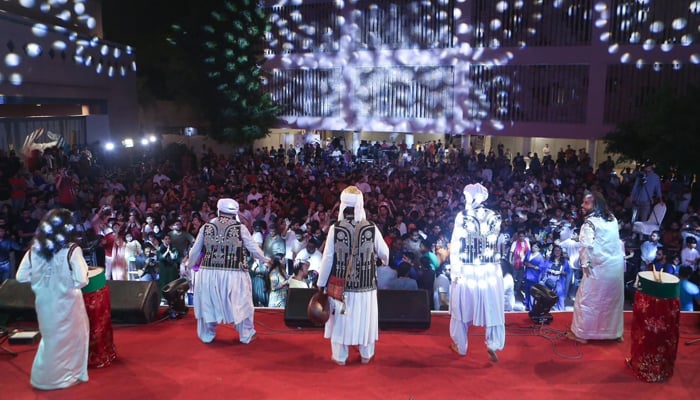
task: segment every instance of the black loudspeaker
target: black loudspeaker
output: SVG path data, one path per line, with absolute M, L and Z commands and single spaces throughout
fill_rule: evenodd
M 138 281 L 118 281 L 110 280 L 106 282 L 110 290 L 110 296 L 112 315 L 112 322 L 119 324 L 145 324 L 153 321 L 157 317 L 161 299 L 161 295 L 157 281 L 144 282 Z
M 35 309 L 35 296 L 31 288 L 30 283 L 21 283 L 14 279 L 7 279 L 0 286 L 0 319 L 4 321 L 12 321 L 16 320 L 27 321 L 37 321 Z
M 420 290 L 378 290 L 379 326 L 382 329 L 429 329 L 431 324 L 431 311 L 428 291 L 419 289 Z
M 151 322 L 157 317 L 161 296 L 157 282 L 123 281 L 116 281 L 110 280 L 106 282 L 110 292 L 112 319 L 113 323 L 132 324 L 143 324 Z M 34 294 L 29 283 L 21 283 L 13 279 L 8 279 L 0 287 L 0 317 L 7 320 L 36 321 L 35 302 Z
M 378 290 L 378 320 L 380 329 L 429 329 L 431 324 L 431 313 L 428 290 Z M 307 315 L 307 308 L 310 298 L 317 289 L 304 289 L 290 288 L 288 294 L 285 311 L 285 325 L 293 328 L 300 327 L 314 327 Z
M 309 319 L 307 315 L 307 307 L 312 296 L 318 289 L 290 288 L 288 292 L 284 316 L 286 326 L 293 328 L 300 327 L 316 327 Z

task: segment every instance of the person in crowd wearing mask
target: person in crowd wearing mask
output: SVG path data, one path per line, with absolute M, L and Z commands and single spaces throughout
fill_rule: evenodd
M 183 226 L 181 220 L 177 220 L 170 225 L 171 230 L 168 233 L 170 238 L 171 244 L 181 255 L 187 254 L 188 250 L 194 241 L 194 237 L 190 233 L 183 230 Z

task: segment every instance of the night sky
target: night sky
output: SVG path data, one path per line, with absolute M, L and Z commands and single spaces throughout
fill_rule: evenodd
M 197 3 L 201 1 L 173 0 L 103 0 L 102 14 L 103 18 L 104 38 L 111 41 L 132 46 L 138 50 L 147 49 L 155 44 L 154 42 L 169 32 L 170 25 L 183 15 L 193 3 Z

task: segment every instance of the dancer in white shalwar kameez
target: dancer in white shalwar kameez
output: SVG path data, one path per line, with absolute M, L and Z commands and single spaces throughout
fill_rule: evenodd
M 187 268 L 191 269 L 200 259 L 201 254 L 204 253 L 196 277 L 196 284 L 194 288 L 194 305 L 198 336 L 203 343 L 211 343 L 215 338 L 217 323 L 231 323 L 239 333 L 240 341 L 246 345 L 255 339 L 256 333 L 254 326 L 254 307 L 252 295 L 252 286 L 244 246 L 256 260 L 269 265 L 269 260 L 255 241 L 245 225 L 241 224 L 237 217 L 239 206 L 235 200 L 226 198 L 217 202 L 218 216 L 202 226 L 193 244 L 186 262 Z
M 586 192 L 581 208 L 586 216 L 579 235 L 580 246 L 579 259 L 583 272 L 583 276 L 575 298 L 573 317 L 569 338 L 582 342 L 589 340 L 621 339 L 623 331 L 624 281 L 624 248 L 619 236 L 618 222 L 608 208 L 602 194 Z
M 16 277 L 19 282 L 31 282 L 31 287 L 35 295 L 35 304 L 39 327 L 42 336 L 31 370 L 31 385 L 38 389 L 46 390 L 66 388 L 75 384 L 88 381 L 88 372 L 89 321 L 81 289 L 88 284 L 88 268 L 81 248 L 71 242 L 71 237 L 75 232 L 70 211 L 66 209 L 53 209 L 46 214 L 39 224 L 30 250 L 24 256 L 20 263 Z
M 468 331 L 470 325 L 484 326 L 486 331 L 486 345 L 490 360 L 495 363 L 499 360 L 495 352 L 503 349 L 505 342 L 504 287 L 501 265 L 501 255 L 498 251 L 497 240 L 500 232 L 501 218 L 497 213 L 481 205 L 488 197 L 488 190 L 480 184 L 471 184 L 464 187 L 465 209 L 456 216 L 450 247 L 450 256 L 452 283 L 450 301 L 450 334 L 453 342 L 451 346 L 452 350 L 461 355 L 466 355 L 468 347 Z
M 375 343 L 378 339 L 377 267 L 376 259 L 388 265 L 389 249 L 379 229 L 372 223 L 366 220 L 362 192 L 354 186 L 350 186 L 341 193 L 338 222 L 330 226 L 322 258 L 317 286 L 322 290 L 334 279 L 346 279 L 340 300 L 329 296 L 330 308 L 330 316 L 325 326 L 324 337 L 331 340 L 332 359 L 339 365 L 345 365 L 348 357 L 348 346 L 358 345 L 362 363 L 367 364 L 375 354 Z

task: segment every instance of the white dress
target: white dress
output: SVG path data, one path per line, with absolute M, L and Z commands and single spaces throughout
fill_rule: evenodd
M 89 320 L 86 312 L 81 288 L 88 284 L 88 267 L 83 257 L 82 248 L 76 247 L 71 256 L 69 268 L 68 257 L 68 249 L 63 249 L 56 253 L 50 261 L 33 251 L 25 253 L 17 272 L 17 280 L 21 282 L 31 282 L 31 286 L 36 298 L 35 304 L 39 327 L 42 337 L 33 364 L 31 374 L 31 384 L 36 388 L 46 390 L 65 388 L 82 381 L 88 381 L 87 367 L 89 339 Z
M 594 216 L 586 219 L 580 232 L 581 253 L 580 257 L 581 261 L 587 260 L 591 262 L 590 272 L 584 274 L 576 296 L 571 331 L 578 337 L 584 339 L 617 339 L 623 335 L 624 275 L 624 251 L 619 238 L 618 224 L 617 220 L 607 221 L 602 218 Z

